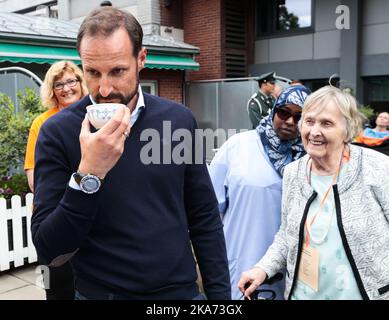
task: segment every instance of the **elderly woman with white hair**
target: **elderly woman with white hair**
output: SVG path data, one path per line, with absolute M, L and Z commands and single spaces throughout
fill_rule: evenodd
M 283 186 L 281 227 L 272 244 L 262 259 L 250 270 L 243 273 L 238 285 L 240 290 L 248 297 L 267 277 L 271 277 L 282 268 L 287 268 L 286 286 L 284 294 L 286 299 L 307 300 L 319 299 L 340 300 L 357 300 L 362 299 L 389 300 L 389 189 L 389 158 L 375 151 L 349 144 L 360 126 L 360 118 L 354 97 L 334 87 L 326 86 L 310 95 L 305 102 L 300 123 L 301 136 L 307 155 L 285 167 Z

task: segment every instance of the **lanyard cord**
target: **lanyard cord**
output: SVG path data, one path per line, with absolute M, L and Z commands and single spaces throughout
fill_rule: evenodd
M 311 229 L 318 215 L 321 211 L 335 182 L 337 182 L 341 168 L 343 158 L 345 158 L 347 161 L 349 157 L 346 153 L 346 148 L 344 148 L 341 155 L 338 168 L 337 169 L 335 174 L 334 175 L 330 185 L 325 193 L 323 198 L 320 204 L 318 209 L 314 215 L 310 223 L 308 225 L 308 216 L 305 223 L 305 233 L 306 231 L 305 242 L 307 248 L 309 245 L 309 229 Z M 311 166 L 309 170 L 310 171 L 306 170 L 310 173 L 307 175 L 308 180 L 309 184 L 311 181 L 311 177 L 310 172 L 312 171 Z M 327 231 L 324 237 L 321 241 L 322 242 L 328 234 L 328 229 Z M 329 227 L 327 228 L 329 229 L 332 220 L 331 216 Z M 307 165 L 308 167 L 309 165 L 309 160 Z M 312 167 L 312 159 L 311 161 L 311 165 Z M 334 206 L 334 211 L 335 209 L 335 204 Z
M 329 230 L 331 226 L 335 210 L 335 205 L 333 200 L 332 203 L 332 210 L 330 218 L 328 222 L 327 227 L 325 231 L 320 239 L 315 239 L 313 235 L 311 225 L 313 224 L 308 224 L 306 230 L 307 233 L 309 233 L 310 239 L 316 244 L 321 244 L 326 238 L 329 232 Z

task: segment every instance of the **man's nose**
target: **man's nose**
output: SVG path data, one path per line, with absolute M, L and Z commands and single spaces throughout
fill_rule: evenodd
M 100 79 L 99 88 L 99 92 L 102 97 L 107 97 L 112 91 L 112 86 L 111 81 L 107 78 L 109 77 L 103 77 Z

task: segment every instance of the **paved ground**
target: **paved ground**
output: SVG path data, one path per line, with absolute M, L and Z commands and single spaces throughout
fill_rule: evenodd
M 36 264 L 25 267 L 20 267 L 14 270 L 5 272 L 0 272 L 0 300 L 45 300 L 45 294 L 44 290 L 40 286 L 40 275 L 38 269 L 36 272 L 37 265 Z
M 45 300 L 45 292 L 42 288 L 42 283 L 41 278 L 37 264 L 33 264 L 25 267 L 20 267 L 11 271 L 0 272 L 0 300 Z M 201 276 L 198 281 L 202 292 L 203 292 L 202 287 Z

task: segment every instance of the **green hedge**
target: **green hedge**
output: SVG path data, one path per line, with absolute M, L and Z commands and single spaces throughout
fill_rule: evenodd
M 43 110 L 39 97 L 34 90 L 28 88 L 23 92 L 18 92 L 19 112 L 17 112 L 11 98 L 0 92 L 0 175 L 1 179 L 0 186 L 0 197 L 10 198 L 15 194 L 22 194 L 29 191 L 26 176 L 22 171 L 29 131 L 32 122 Z

